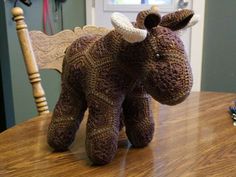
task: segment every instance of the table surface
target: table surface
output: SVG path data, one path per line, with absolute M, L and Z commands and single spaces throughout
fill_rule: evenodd
M 236 99 L 236 94 L 226 93 L 200 92 L 193 92 L 184 103 L 174 106 L 170 106 L 160 105 L 156 102 L 152 101 L 152 108 L 154 115 L 156 124 L 154 137 L 152 141 L 147 147 L 134 150 L 126 138 L 124 132 L 121 132 L 119 143 L 119 148 L 114 159 L 110 164 L 103 166 L 93 166 L 87 157 L 85 150 L 85 129 L 86 121 L 83 122 L 75 140 L 69 151 L 60 153 L 55 152 L 47 145 L 46 140 L 47 127 L 50 121 L 51 114 L 44 116 L 36 117 L 5 131 L 0 134 L 0 177 L 6 177 L 10 176 L 19 177 L 38 176 L 42 177 L 53 176 L 85 176 L 89 177 L 94 176 L 122 176 L 145 176 L 149 177 L 153 176 L 164 177 L 204 177 L 208 176 L 221 177 L 236 177 L 236 130 L 228 113 L 228 106 L 232 104 L 234 99 Z

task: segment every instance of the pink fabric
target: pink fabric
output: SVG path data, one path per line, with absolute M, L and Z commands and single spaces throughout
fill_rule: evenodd
M 50 34 L 53 34 L 54 32 L 54 31 L 51 20 L 50 19 L 49 3 L 49 2 L 48 0 L 44 0 L 43 3 L 43 29 L 44 33 L 48 34 L 47 29 L 47 24 L 49 24 L 50 30 Z

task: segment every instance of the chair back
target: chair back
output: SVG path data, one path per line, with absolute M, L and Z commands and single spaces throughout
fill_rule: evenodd
M 78 27 L 75 28 L 74 31 L 70 30 L 64 30 L 54 35 L 49 36 L 44 33 L 40 31 L 28 31 L 27 26 L 24 20 L 24 14 L 22 9 L 18 7 L 14 7 L 12 11 L 13 18 L 16 23 L 16 27 L 18 39 L 20 44 L 24 60 L 25 65 L 30 82 L 32 86 L 33 95 L 36 105 L 37 110 L 39 115 L 49 113 L 48 105 L 44 90 L 41 83 L 41 79 L 39 69 L 52 69 L 57 70 L 60 74 L 62 71 L 62 64 L 65 53 L 66 48 L 75 40 L 82 36 L 90 34 L 103 35 L 107 34 L 110 30 L 105 28 L 93 26 L 86 26 L 82 28 Z

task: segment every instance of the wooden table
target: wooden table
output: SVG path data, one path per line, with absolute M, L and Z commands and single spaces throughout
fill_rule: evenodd
M 19 177 L 44 177 L 53 176 L 57 177 L 66 176 L 84 176 L 88 177 L 95 176 L 117 176 L 121 177 L 126 176 L 143 176 L 150 177 L 154 176 L 161 177 L 204 177 L 208 176 L 221 177 L 236 177 L 236 127 L 232 126 L 232 121 L 228 113 L 228 107 L 236 98 L 236 94 L 224 93 L 212 93 L 208 92 L 196 93 L 193 92 L 185 102 L 173 107 L 166 106 L 153 102 L 153 111 L 156 118 L 156 128 L 154 138 L 150 145 L 142 149 L 136 149 L 132 148 L 129 142 L 121 135 L 119 143 L 119 149 L 115 158 L 110 164 L 103 166 L 93 166 L 86 156 L 84 143 L 85 139 L 85 120 L 83 123 L 77 135 L 76 140 L 69 151 L 61 153 L 56 153 L 46 144 L 46 134 L 51 115 L 37 117 L 7 130 L 0 134 L 0 177 L 6 177 L 10 176 Z

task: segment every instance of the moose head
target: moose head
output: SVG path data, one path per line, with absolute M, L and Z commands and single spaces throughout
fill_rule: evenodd
M 190 66 L 184 47 L 183 43 L 180 38 L 179 33 L 180 31 L 196 24 L 198 20 L 198 16 L 194 14 L 192 10 L 181 10 L 165 15 L 162 18 L 156 9 L 152 8 L 152 9 L 140 12 L 137 16 L 136 22 L 132 24 L 127 17 L 119 13 L 113 13 L 111 20 L 115 29 L 127 43 L 124 48 L 120 57 L 124 64 L 129 67 L 130 73 L 134 73 L 142 82 L 148 93 L 156 100 L 163 104 L 174 105 L 181 102 L 189 95 L 192 85 L 192 75 Z

